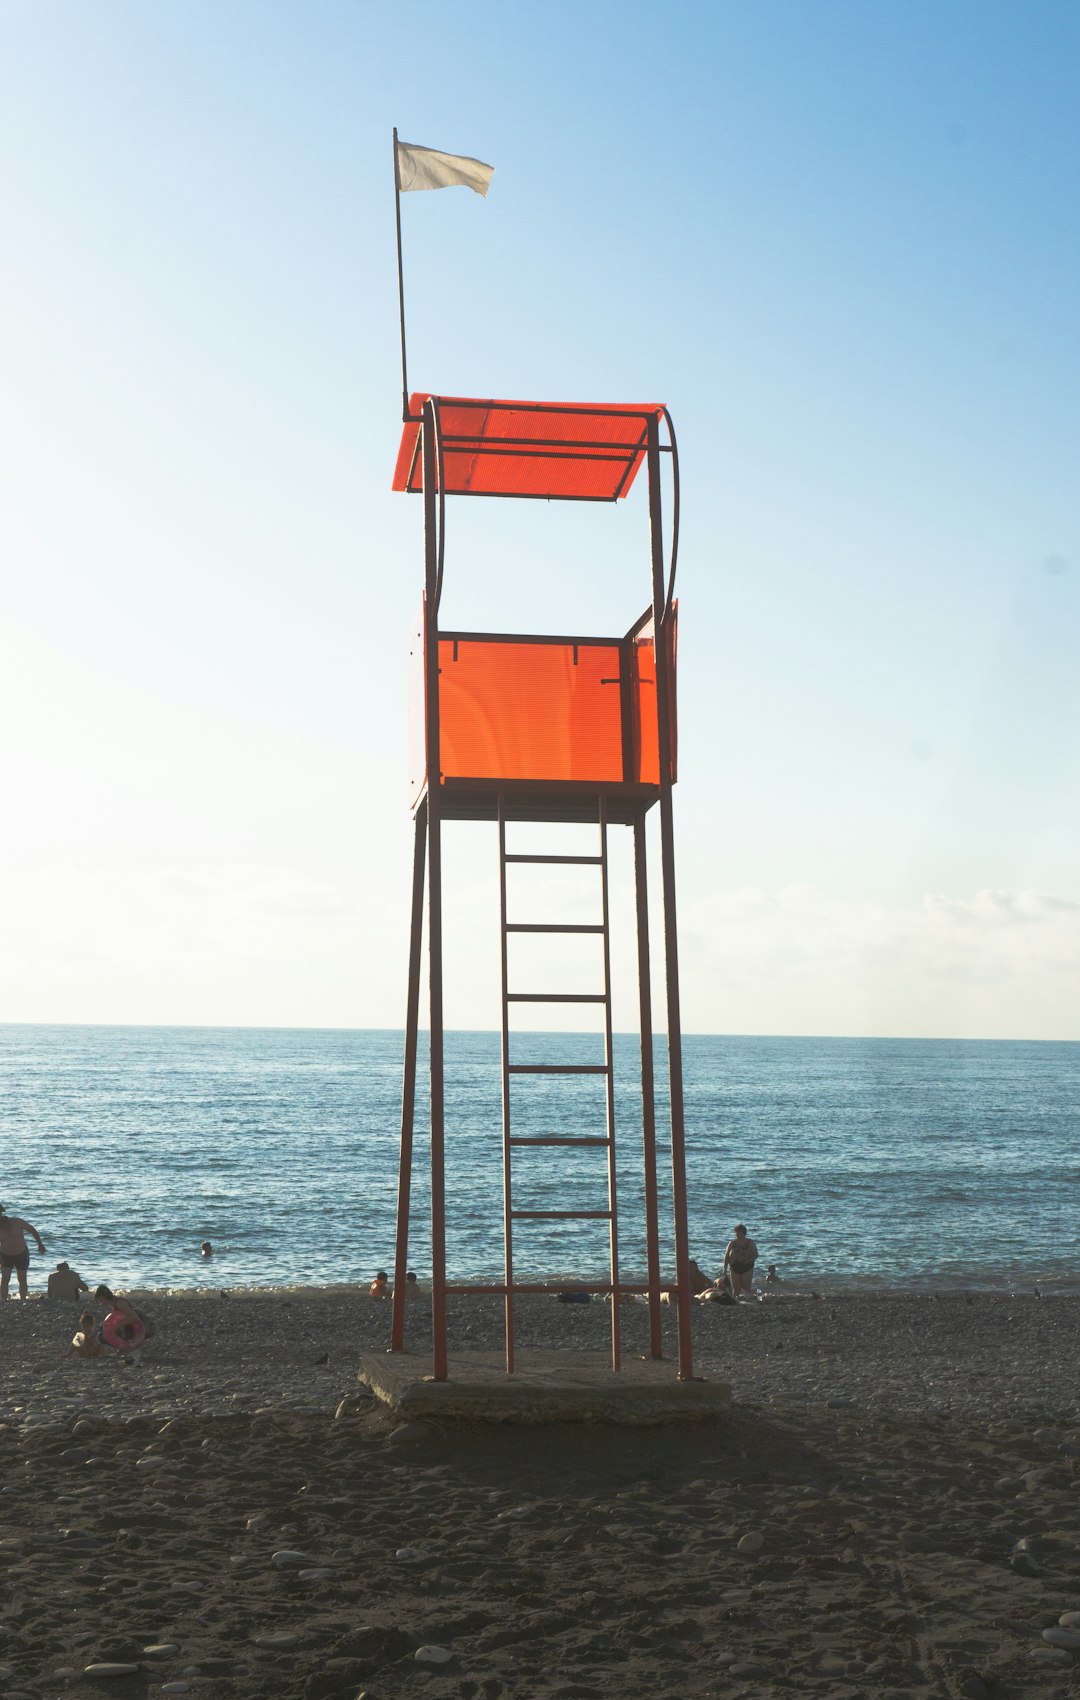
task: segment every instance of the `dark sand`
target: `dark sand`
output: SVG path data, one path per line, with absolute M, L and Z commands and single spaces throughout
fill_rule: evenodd
M 37 1302 L 0 1306 L 0 1663 L 3 1700 L 185 1692 L 202 1697 L 246 1696 L 586 1700 L 592 1697 L 789 1696 L 1051 1700 L 1080 1693 L 1080 1656 L 1042 1638 L 1080 1603 L 1080 1300 L 975 1297 L 784 1300 L 696 1314 L 700 1368 L 732 1382 L 737 1408 L 721 1422 L 690 1430 L 395 1428 L 358 1395 L 358 1352 L 387 1343 L 389 1310 L 349 1291 L 251 1295 L 154 1295 L 155 1337 L 140 1368 L 59 1360 L 78 1307 Z M 540 1298 L 521 1307 L 522 1342 L 603 1347 L 606 1307 L 562 1307 Z M 498 1303 L 476 1300 L 455 1307 L 452 1338 L 460 1347 L 498 1344 Z M 107 1660 L 137 1665 L 130 1676 L 85 1676 L 86 1666 Z M 627 1316 L 626 1350 L 645 1347 L 644 1312 Z M 451 1655 L 441 1663 L 415 1657 L 426 1646 Z M 756 1552 L 738 1551 L 746 1535 L 762 1537 Z

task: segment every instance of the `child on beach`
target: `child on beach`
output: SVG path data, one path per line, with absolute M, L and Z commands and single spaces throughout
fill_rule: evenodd
M 64 1357 L 74 1355 L 84 1358 L 98 1358 L 102 1356 L 103 1350 L 98 1337 L 98 1325 L 92 1312 L 86 1311 L 79 1317 L 80 1327 L 73 1337 Z
M 369 1289 L 369 1297 L 380 1299 L 384 1299 L 389 1296 L 388 1281 L 388 1274 L 384 1271 L 378 1271 Z

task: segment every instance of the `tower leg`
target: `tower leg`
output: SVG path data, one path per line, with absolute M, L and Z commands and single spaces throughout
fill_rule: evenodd
M 665 947 L 675 1255 L 676 1256 L 679 1380 L 691 1380 L 693 1376 L 686 1170 L 685 1165 L 685 1127 L 682 1070 L 681 1015 L 679 995 L 673 832 L 670 785 L 661 791 L 661 848 L 665 921 Z
M 433 1374 L 435 1381 L 447 1378 L 445 1214 L 443 988 L 442 953 L 441 828 L 437 801 L 429 798 L 429 820 L 428 824 L 429 866 L 428 895 L 429 900 L 430 1096 L 430 1183 L 431 1197 Z
M 618 1224 L 614 1058 L 611 994 L 610 927 L 607 803 L 602 794 L 599 801 L 599 818 L 601 862 L 603 947 L 605 1076 L 606 1127 L 608 1166 L 609 1249 L 611 1292 L 612 1369 L 617 1372 L 621 1366 L 621 1304 L 618 1244 Z
M 658 1196 L 655 1127 L 654 1037 L 652 1023 L 650 954 L 645 821 L 641 814 L 634 819 L 634 839 L 642 1090 L 642 1115 L 648 1294 L 651 1356 L 657 1360 L 663 1356 L 662 1346 Z
M 391 1351 L 404 1350 L 405 1293 L 408 1258 L 408 1236 L 413 1146 L 424 891 L 426 852 L 427 800 L 420 805 L 415 820 L 412 904 L 403 1080 L 392 1316 Z
M 659 762 L 659 802 L 663 903 L 675 1247 L 680 1380 L 692 1379 L 691 1309 L 685 1159 L 685 1137 L 673 826 L 671 758 L 671 712 L 668 633 L 671 612 L 666 603 L 665 570 L 661 501 L 659 430 L 655 416 L 647 422 L 647 445 L 653 593 L 653 617 Z
M 441 586 L 442 470 L 436 398 L 429 396 L 423 408 L 422 449 L 425 551 L 425 724 L 428 785 L 427 806 L 429 944 L 430 1167 L 431 1185 L 433 1379 L 447 1378 L 445 1216 L 443 967 L 441 860 L 441 821 L 440 694 L 438 605 Z
M 500 881 L 501 1005 L 502 1012 L 501 1041 L 504 1271 L 505 1362 L 507 1375 L 513 1374 L 515 1366 L 514 1331 L 512 1181 L 510 1039 L 509 1027 L 506 844 L 506 815 L 505 798 L 501 793 L 498 799 L 498 826 Z

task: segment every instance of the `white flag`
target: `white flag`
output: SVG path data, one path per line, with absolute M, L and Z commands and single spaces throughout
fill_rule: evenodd
M 399 141 L 397 145 L 397 158 L 399 187 L 402 192 L 435 189 L 460 184 L 485 197 L 495 168 L 468 156 L 459 156 Z

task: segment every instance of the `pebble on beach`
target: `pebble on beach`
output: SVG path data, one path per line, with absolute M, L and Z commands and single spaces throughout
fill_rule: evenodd
M 570 1700 L 607 1693 L 758 1696 L 773 1684 L 809 1693 L 937 1700 L 946 1685 L 957 1700 L 1061 1700 L 1080 1671 L 1080 1599 L 1077 1593 L 1080 1303 L 883 1297 L 741 1308 L 737 1354 L 723 1310 L 695 1312 L 695 1368 L 734 1383 L 735 1405 L 721 1423 L 683 1431 L 496 1429 L 425 1423 L 423 1446 L 386 1448 L 394 1417 L 379 1406 L 336 1422 L 356 1375 L 356 1351 L 386 1346 L 354 1295 L 236 1295 L 229 1307 L 181 1294 L 154 1297 L 157 1334 L 142 1377 L 96 1375 L 56 1357 L 57 1313 L 42 1303 L 0 1309 L 0 1468 L 0 1659 L 11 1672 L 0 1690 L 30 1700 L 122 1692 L 305 1696 L 310 1700 L 407 1700 L 412 1691 Z M 457 1300 L 450 1321 L 477 1349 L 497 1350 L 503 1317 L 498 1299 Z M 518 1318 L 521 1348 L 566 1344 L 567 1317 L 548 1301 L 524 1297 Z M 576 1346 L 610 1353 L 610 1320 L 597 1305 L 572 1316 Z M 625 1306 L 624 1362 L 649 1352 L 647 1312 Z M 425 1322 L 411 1316 L 418 1370 L 427 1370 Z M 316 1386 L 309 1364 L 325 1351 L 335 1370 Z M 82 1675 L 91 1664 L 123 1666 L 126 1676 Z M 675 1378 L 674 1336 L 665 1317 L 666 1364 Z M 76 1429 L 89 1461 L 68 1459 Z
M 1080 1631 L 1059 1627 L 1046 1628 L 1042 1633 L 1042 1639 L 1047 1643 L 1058 1648 L 1066 1649 L 1071 1651 L 1080 1649 Z

